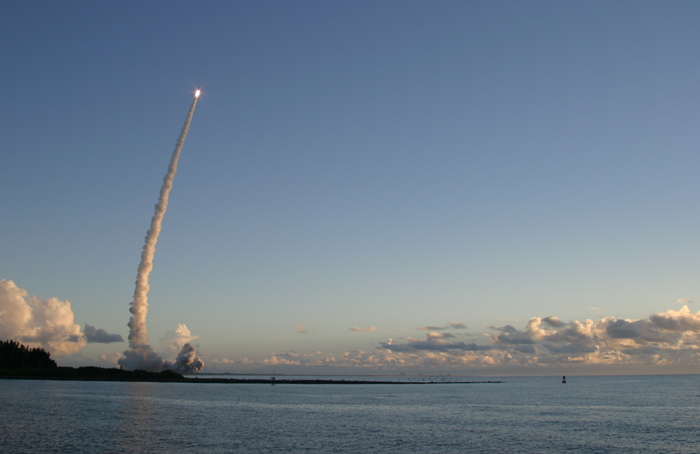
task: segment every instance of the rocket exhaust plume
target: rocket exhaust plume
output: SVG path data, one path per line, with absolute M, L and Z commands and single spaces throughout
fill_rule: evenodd
M 137 276 L 134 298 L 130 310 L 132 314 L 128 326 L 130 327 L 129 342 L 130 348 L 135 349 L 148 344 L 148 335 L 146 327 L 146 317 L 148 305 L 147 295 L 149 290 L 149 276 L 152 269 L 156 245 L 162 226 L 162 221 L 168 205 L 169 196 L 177 169 L 178 162 L 188 131 L 191 122 L 198 97 L 194 97 L 189 111 L 172 155 L 166 176 L 164 178 L 155 212 L 145 239 L 145 243 L 143 248 Z
M 129 350 L 124 352 L 124 357 L 120 358 L 119 364 L 127 370 L 141 369 L 151 371 L 158 371 L 166 369 L 175 370 L 179 372 L 196 372 L 203 367 L 202 361 L 194 356 L 196 351 L 190 344 L 185 344 L 181 356 L 190 360 L 190 364 L 184 364 L 183 360 L 179 357 L 176 364 L 165 361 L 153 350 L 149 343 L 146 321 L 148 306 L 149 276 L 152 269 L 156 245 L 162 226 L 162 221 L 167 208 L 169 196 L 177 169 L 178 162 L 189 128 L 200 92 L 197 89 L 171 158 L 167 173 L 164 178 L 159 197 L 151 223 L 145 239 L 137 274 L 136 286 L 133 301 L 130 306 L 130 311 L 132 315 L 128 324 L 130 331 L 128 338 L 129 342 Z

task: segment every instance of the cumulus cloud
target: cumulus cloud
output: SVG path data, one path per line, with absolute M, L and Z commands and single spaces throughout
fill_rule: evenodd
M 685 299 L 678 299 L 677 302 L 678 303 L 682 305 L 686 305 L 691 304 L 693 303 L 689 300 Z
M 300 323 L 299 325 L 295 327 L 296 331 L 302 334 L 308 333 L 307 332 L 307 328 L 304 327 L 303 324 Z
M 635 364 L 641 361 L 645 364 L 667 364 L 671 361 L 691 361 L 700 362 L 700 312 L 696 313 L 691 312 L 686 305 L 678 311 L 670 310 L 666 312 L 654 314 L 645 319 L 633 320 L 610 317 L 605 317 L 597 322 L 590 320 L 564 323 L 553 317 L 543 318 L 535 317 L 530 320 L 524 330 L 519 330 L 509 325 L 502 327 L 492 327 L 496 332 L 489 337 L 494 345 L 517 348 L 527 344 L 531 346 L 531 353 L 538 353 L 537 362 L 565 362 L 576 361 L 586 363 L 625 364 Z
M 172 330 L 167 330 L 164 336 L 160 340 L 163 347 L 171 353 L 179 352 L 184 346 L 185 344 L 189 343 L 198 338 L 199 337 L 192 334 L 185 324 L 179 324 Z
M 540 328 L 542 320 L 536 317 L 531 319 L 528 323 L 525 331 L 520 331 L 510 325 L 502 327 L 493 326 L 489 328 L 498 331 L 490 337 L 495 345 L 534 344 L 536 340 L 540 339 L 545 335 L 545 331 Z M 554 319 L 558 321 L 555 317 L 549 317 Z
M 257 362 L 257 364 L 264 366 L 268 366 L 273 365 L 271 366 L 284 365 L 301 365 L 300 361 L 296 359 L 289 359 L 281 355 L 277 355 L 273 353 L 270 359 L 268 359 Z
M 349 328 L 350 331 L 361 332 L 374 332 L 376 331 L 376 327 L 374 326 L 364 328 L 354 327 Z
M 105 343 L 124 342 L 123 337 L 119 334 L 111 334 L 107 332 L 103 329 L 97 329 L 93 326 L 86 323 L 83 331 L 85 336 L 88 343 Z
M 88 342 L 119 342 L 124 340 L 117 334 L 110 334 L 102 329 L 98 329 L 86 324 L 86 332 L 81 332 L 80 325 L 75 323 L 75 317 L 69 301 L 62 301 L 54 297 L 43 299 L 28 295 L 26 290 L 18 287 L 12 280 L 0 280 L 0 338 L 16 340 L 33 347 L 41 347 L 57 356 L 75 353 L 85 347 Z

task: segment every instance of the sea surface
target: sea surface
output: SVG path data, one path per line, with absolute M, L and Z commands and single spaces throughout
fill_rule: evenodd
M 448 378 L 453 381 L 499 380 L 503 383 L 472 383 L 342 385 L 158 383 L 21 380 L 0 380 L 0 453 L 31 453 L 304 453 L 700 453 L 700 375 L 674 376 L 629 376 L 567 377 L 568 384 L 561 384 L 561 377 Z

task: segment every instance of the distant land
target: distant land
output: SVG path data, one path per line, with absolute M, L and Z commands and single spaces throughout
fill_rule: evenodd
M 97 381 L 116 381 L 202 383 L 221 383 L 276 384 L 417 384 L 446 383 L 442 381 L 425 381 L 418 383 L 385 380 L 381 381 L 337 379 L 277 379 L 273 376 L 269 379 L 255 378 L 200 378 L 186 377 L 181 374 L 168 370 L 160 372 L 149 372 L 142 370 L 129 371 L 122 369 L 88 366 L 75 368 L 71 367 L 58 367 L 50 353 L 40 348 L 30 348 L 14 340 L 0 341 L 0 379 L 74 380 Z M 490 381 L 486 382 L 449 382 L 452 383 L 500 383 Z
M 329 379 L 296 379 L 228 378 L 204 378 L 186 377 L 181 374 L 170 371 L 165 371 L 157 373 L 139 370 L 133 371 L 111 368 L 104 368 L 90 366 L 77 368 L 69 367 L 41 368 L 24 368 L 0 369 L 0 379 L 69 380 L 139 382 L 168 382 L 191 383 L 258 384 L 338 384 L 359 385 L 370 384 L 374 385 L 385 384 L 458 384 L 493 383 L 501 383 L 501 381 L 453 381 L 447 382 L 435 380 L 416 382 L 384 380 L 380 381 L 373 380 Z

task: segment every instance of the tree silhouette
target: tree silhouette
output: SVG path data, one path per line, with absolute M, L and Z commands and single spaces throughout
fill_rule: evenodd
M 0 341 L 0 369 L 25 368 L 57 368 L 56 362 L 51 358 L 51 354 L 40 348 L 29 348 L 16 341 L 10 340 L 6 341 Z

